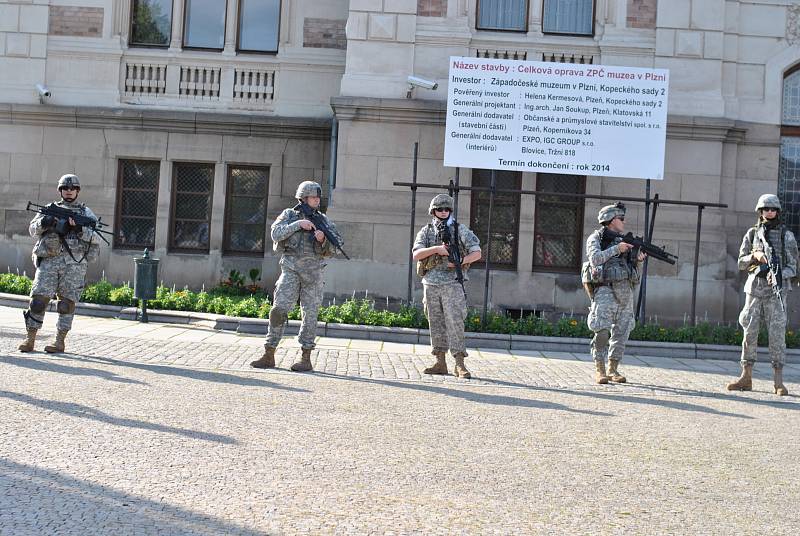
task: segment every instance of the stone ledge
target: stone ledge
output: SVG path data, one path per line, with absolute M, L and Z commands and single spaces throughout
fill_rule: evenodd
M 491 349 L 551 351 L 588 354 L 589 339 L 467 332 L 465 336 L 468 346 Z M 704 359 L 738 361 L 740 357 L 740 348 L 736 346 L 630 340 L 626 346 L 629 354 L 634 356 L 665 357 L 684 359 Z M 318 336 L 415 344 L 430 344 L 429 330 L 423 329 L 377 326 L 367 326 L 335 323 L 317 322 Z M 147 310 L 150 322 L 208 326 L 220 330 L 251 334 L 266 334 L 269 320 L 261 319 L 232 317 L 223 315 L 179 311 Z M 137 319 L 138 308 L 93 304 L 79 302 L 75 311 L 81 315 L 132 320 Z M 28 296 L 0 293 L 0 305 L 19 308 L 27 308 Z M 786 363 L 800 363 L 800 349 L 786 349 Z M 301 321 L 289 320 L 285 330 L 286 335 L 296 335 L 299 331 Z M 761 348 L 761 361 L 768 361 L 765 348 Z M 55 301 L 51 301 L 48 311 L 55 312 Z

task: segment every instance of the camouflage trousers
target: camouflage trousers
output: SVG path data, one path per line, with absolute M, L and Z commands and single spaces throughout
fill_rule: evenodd
M 455 282 L 441 285 L 424 285 L 423 303 L 425 314 L 428 320 L 429 324 L 432 353 L 445 352 L 449 349 L 452 355 L 460 354 L 467 355 L 465 344 L 464 329 L 464 323 L 467 313 L 466 300 L 463 289 L 459 283 Z
M 44 258 L 37 269 L 30 294 L 31 298 L 31 304 L 25 314 L 25 322 L 27 328 L 37 329 L 41 328 L 49 301 L 56 295 L 59 299 L 57 310 L 59 314 L 56 329 L 66 331 L 71 329 L 74 316 L 74 308 L 80 297 L 84 288 L 87 269 L 87 263 L 74 264 L 64 254 L 54 257 Z
M 635 323 L 635 319 L 633 310 L 634 294 L 630 284 L 626 281 L 613 284 L 613 289 L 609 286 L 598 287 L 592 301 L 587 322 L 589 329 L 595 333 L 590 345 L 592 357 L 596 361 L 605 362 L 606 358 L 614 360 L 622 360 L 626 343 Z
M 299 299 L 302 319 L 298 340 L 303 349 L 314 349 L 315 345 L 318 312 L 322 302 L 324 281 L 322 270 L 304 271 L 302 272 L 283 266 L 281 275 L 277 281 L 269 317 L 269 324 L 266 338 L 265 347 L 277 347 L 283 334 L 288 317 L 288 313 L 292 310 Z
M 742 363 L 755 363 L 757 354 L 758 336 L 763 320 L 768 331 L 769 351 L 771 361 L 773 365 L 785 365 L 785 356 L 786 344 L 785 340 L 787 319 L 785 312 L 781 309 L 779 301 L 776 296 L 770 295 L 762 297 L 746 294 L 745 304 L 739 316 L 739 322 L 743 329 L 744 334 L 743 338 L 741 359 Z

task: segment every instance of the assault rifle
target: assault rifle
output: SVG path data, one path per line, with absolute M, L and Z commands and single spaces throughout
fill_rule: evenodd
M 782 271 L 779 257 L 770 243 L 767 238 L 764 225 L 759 225 L 757 233 L 759 238 L 763 245 L 764 249 L 764 254 L 768 260 L 767 264 L 770 277 L 768 278 L 774 295 L 778 298 L 780 304 L 781 310 L 785 312 L 785 306 L 781 292 L 782 286 Z
M 90 227 L 108 246 L 110 244 L 103 234 L 113 235 L 113 232 L 102 229 L 108 225 L 99 219 L 95 219 L 78 213 L 66 208 L 61 207 L 53 203 L 46 205 L 40 205 L 29 201 L 25 210 L 36 212 L 54 218 L 56 222 L 53 230 L 62 237 L 69 231 L 68 221 L 71 217 L 76 224 L 82 227 Z
M 322 231 L 326 238 L 335 248 L 339 250 L 346 259 L 350 261 L 350 258 L 342 248 L 341 243 L 336 235 L 331 230 L 319 212 L 311 207 L 306 203 L 298 203 L 293 209 L 298 211 L 308 220 L 314 225 L 316 229 Z
M 448 249 L 448 261 L 454 265 L 456 275 L 455 280 L 459 282 L 466 299 L 466 292 L 464 284 L 464 276 L 462 267 L 463 257 L 459 243 L 458 223 L 453 220 L 453 232 L 451 232 L 446 220 L 440 220 L 435 223 L 437 238 Z
M 633 258 L 636 259 L 636 250 L 642 251 L 650 257 L 657 259 L 670 264 L 675 264 L 678 259 L 677 256 L 669 253 L 662 248 L 645 241 L 642 237 L 635 237 L 630 231 L 626 234 L 617 233 L 607 228 L 603 230 L 607 235 L 607 239 L 612 240 L 618 237 L 624 242 L 633 246 L 634 253 Z

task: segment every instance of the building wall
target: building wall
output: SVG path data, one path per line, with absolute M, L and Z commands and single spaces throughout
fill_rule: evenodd
M 422 1 L 416 14 L 400 10 L 394 2 L 353 2 L 347 27 L 348 55 L 341 96 L 333 101 L 339 125 L 337 183 L 331 215 L 356 224 L 363 239 L 358 268 L 337 275 L 337 285 L 366 285 L 378 292 L 402 296 L 406 288 L 406 251 L 399 251 L 398 243 L 408 244 L 410 197 L 408 188 L 391 186 L 392 181 L 408 180 L 412 172 L 412 146 L 419 141 L 418 180 L 445 185 L 456 169 L 442 167 L 445 102 L 449 56 L 454 55 L 579 62 L 670 69 L 670 104 L 664 181 L 652 181 L 652 191 L 664 199 L 728 204 L 728 208 L 703 210 L 696 311 L 699 317 L 734 322 L 743 299 L 736 259 L 742 235 L 754 221 L 753 205 L 760 194 L 777 191 L 782 74 L 800 59 L 794 10 L 783 1 L 752 3 L 717 0 L 644 1 L 596 0 L 594 37 L 568 37 L 544 34 L 541 30 L 542 1 L 530 0 L 527 32 L 476 31 L 476 0 L 449 0 L 446 10 Z M 494 271 L 490 282 L 492 306 L 583 313 L 588 305 L 577 274 L 533 272 L 535 202 L 531 196 L 522 198 L 516 271 Z M 658 212 L 654 241 L 681 257 L 675 267 L 654 261 L 649 266 L 647 314 L 680 321 L 691 303 L 697 209 L 661 205 Z M 585 193 L 614 196 L 644 196 L 645 180 L 588 176 Z M 440 82 L 437 91 L 416 91 L 406 100 L 405 76 L 411 73 Z M 596 227 L 596 210 L 606 202 L 586 200 L 584 238 Z M 629 202 L 628 228 L 643 233 L 643 206 Z M 470 303 L 481 304 L 483 293 L 483 273 L 474 275 L 469 287 Z M 423 225 L 428 200 L 435 192 L 419 190 L 415 226 Z M 458 219 L 469 222 L 469 193 L 462 193 Z M 371 20 L 387 21 L 392 31 L 370 35 Z M 523 173 L 523 189 L 535 189 L 536 174 Z M 416 29 L 412 38 L 399 31 L 406 16 Z M 469 184 L 470 170 L 461 169 L 461 184 Z M 368 200 L 369 211 L 363 211 L 359 201 Z

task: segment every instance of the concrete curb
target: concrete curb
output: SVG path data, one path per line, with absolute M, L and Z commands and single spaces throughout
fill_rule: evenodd
M 589 350 L 589 339 L 467 332 L 465 336 L 468 347 L 514 350 L 579 353 L 586 354 Z M 631 340 L 627 345 L 627 353 L 634 355 L 688 359 L 705 359 L 739 361 L 741 352 L 738 346 L 642 341 Z M 370 340 L 425 345 L 430 344 L 429 330 L 423 329 L 357 325 L 317 322 L 318 335 L 325 337 Z M 149 322 L 195 325 L 201 325 L 217 329 L 249 334 L 266 334 L 268 323 L 266 319 L 243 318 L 204 313 L 158 310 L 148 310 Z M 76 310 L 79 315 L 136 320 L 138 308 L 93 304 L 78 302 Z M 29 300 L 27 296 L 0 293 L 0 305 L 26 309 Z M 786 359 L 787 363 L 800 363 L 800 349 L 786 349 Z M 290 320 L 284 334 L 293 335 L 299 333 L 300 321 Z M 761 349 L 762 359 L 768 361 L 765 349 Z M 49 311 L 55 312 L 55 301 L 49 305 Z

